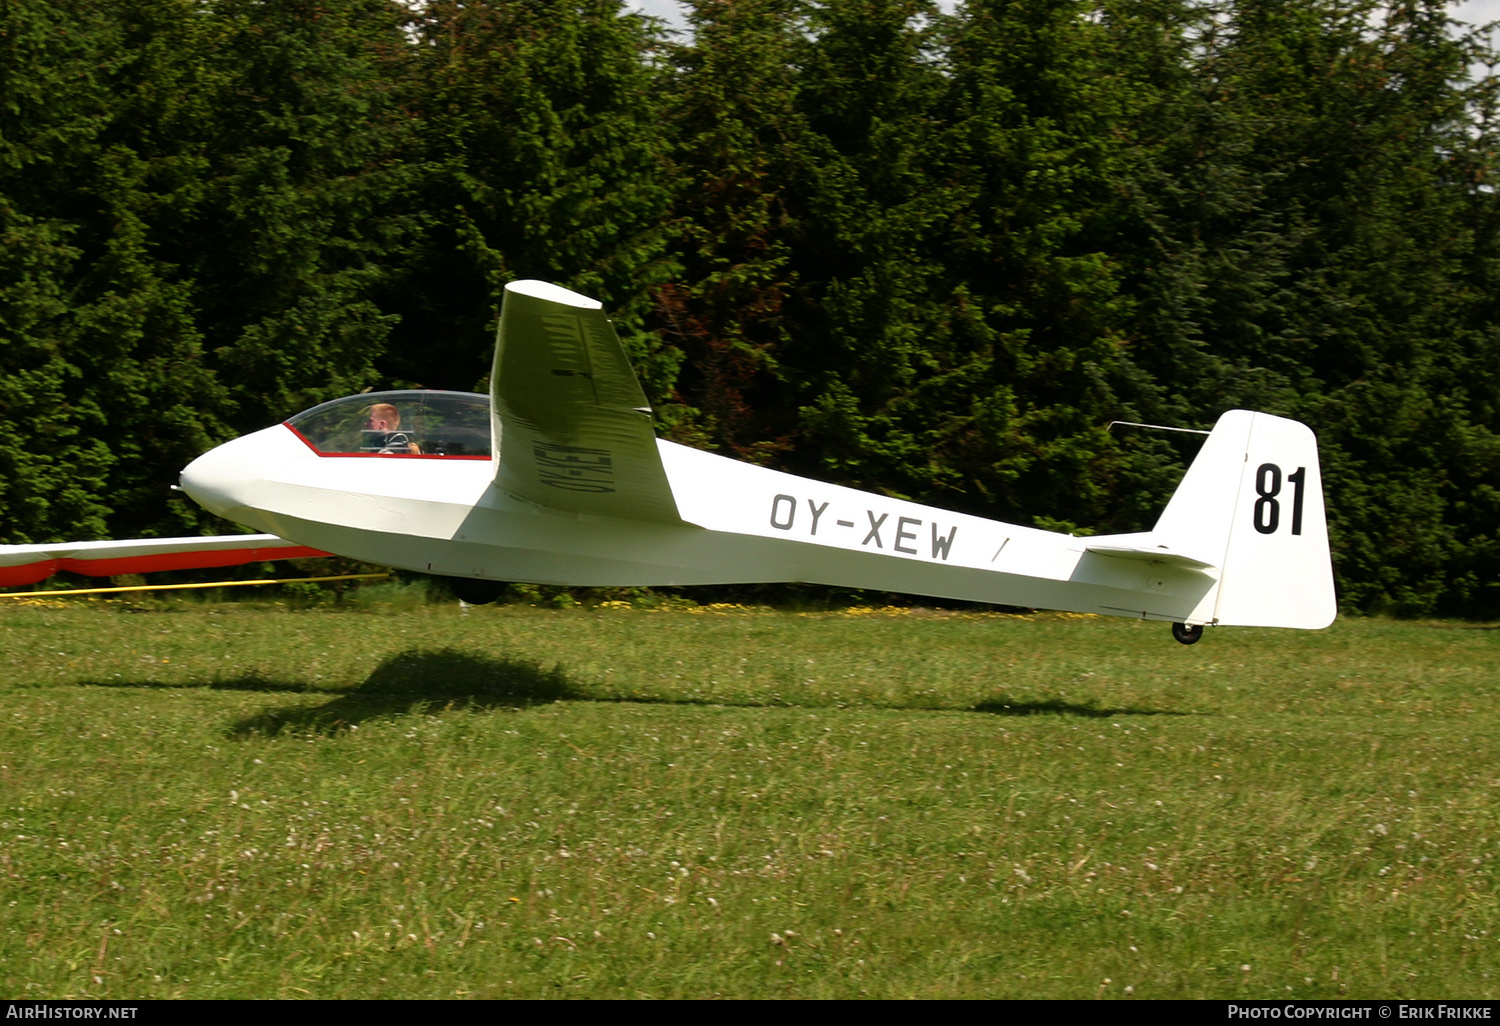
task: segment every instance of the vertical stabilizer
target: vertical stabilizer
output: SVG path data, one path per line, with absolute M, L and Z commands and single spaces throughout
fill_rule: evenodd
M 1222 415 L 1151 534 L 1175 549 L 1221 568 L 1212 621 L 1216 624 L 1316 629 L 1328 626 L 1337 614 L 1316 438 L 1302 423 L 1262 413 L 1238 410 Z

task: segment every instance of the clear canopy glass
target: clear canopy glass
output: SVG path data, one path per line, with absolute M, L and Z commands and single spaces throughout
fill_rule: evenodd
M 490 397 L 482 394 L 428 390 L 407 390 L 367 393 L 334 400 L 297 414 L 286 421 L 318 454 L 331 455 L 491 458 Z

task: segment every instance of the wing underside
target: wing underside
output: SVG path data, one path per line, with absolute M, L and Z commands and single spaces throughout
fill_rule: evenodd
M 0 546 L 0 587 L 15 587 L 39 583 L 60 570 L 96 577 L 239 565 L 254 562 L 328 555 L 323 551 L 298 545 L 270 534 L 85 542 L 33 545 Z
M 668 523 L 681 523 L 659 454 L 648 405 L 624 350 L 598 302 L 549 283 L 520 280 L 506 285 L 491 382 L 496 449 L 499 455 L 496 483 L 504 491 L 538 505 L 566 512 Z

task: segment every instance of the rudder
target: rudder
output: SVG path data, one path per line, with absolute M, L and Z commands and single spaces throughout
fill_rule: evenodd
M 1299 422 L 1258 412 L 1235 410 L 1222 415 L 1152 533 L 1179 550 L 1197 555 L 1221 568 L 1211 622 L 1224 625 L 1317 629 L 1330 625 L 1337 613 L 1316 438 L 1311 430 Z

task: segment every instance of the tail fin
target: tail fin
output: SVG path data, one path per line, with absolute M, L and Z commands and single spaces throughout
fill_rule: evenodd
M 1163 544 L 1221 569 L 1212 620 L 1216 624 L 1317 629 L 1330 625 L 1337 613 L 1316 438 L 1302 423 L 1262 413 L 1234 410 L 1221 416 L 1150 535 Z

